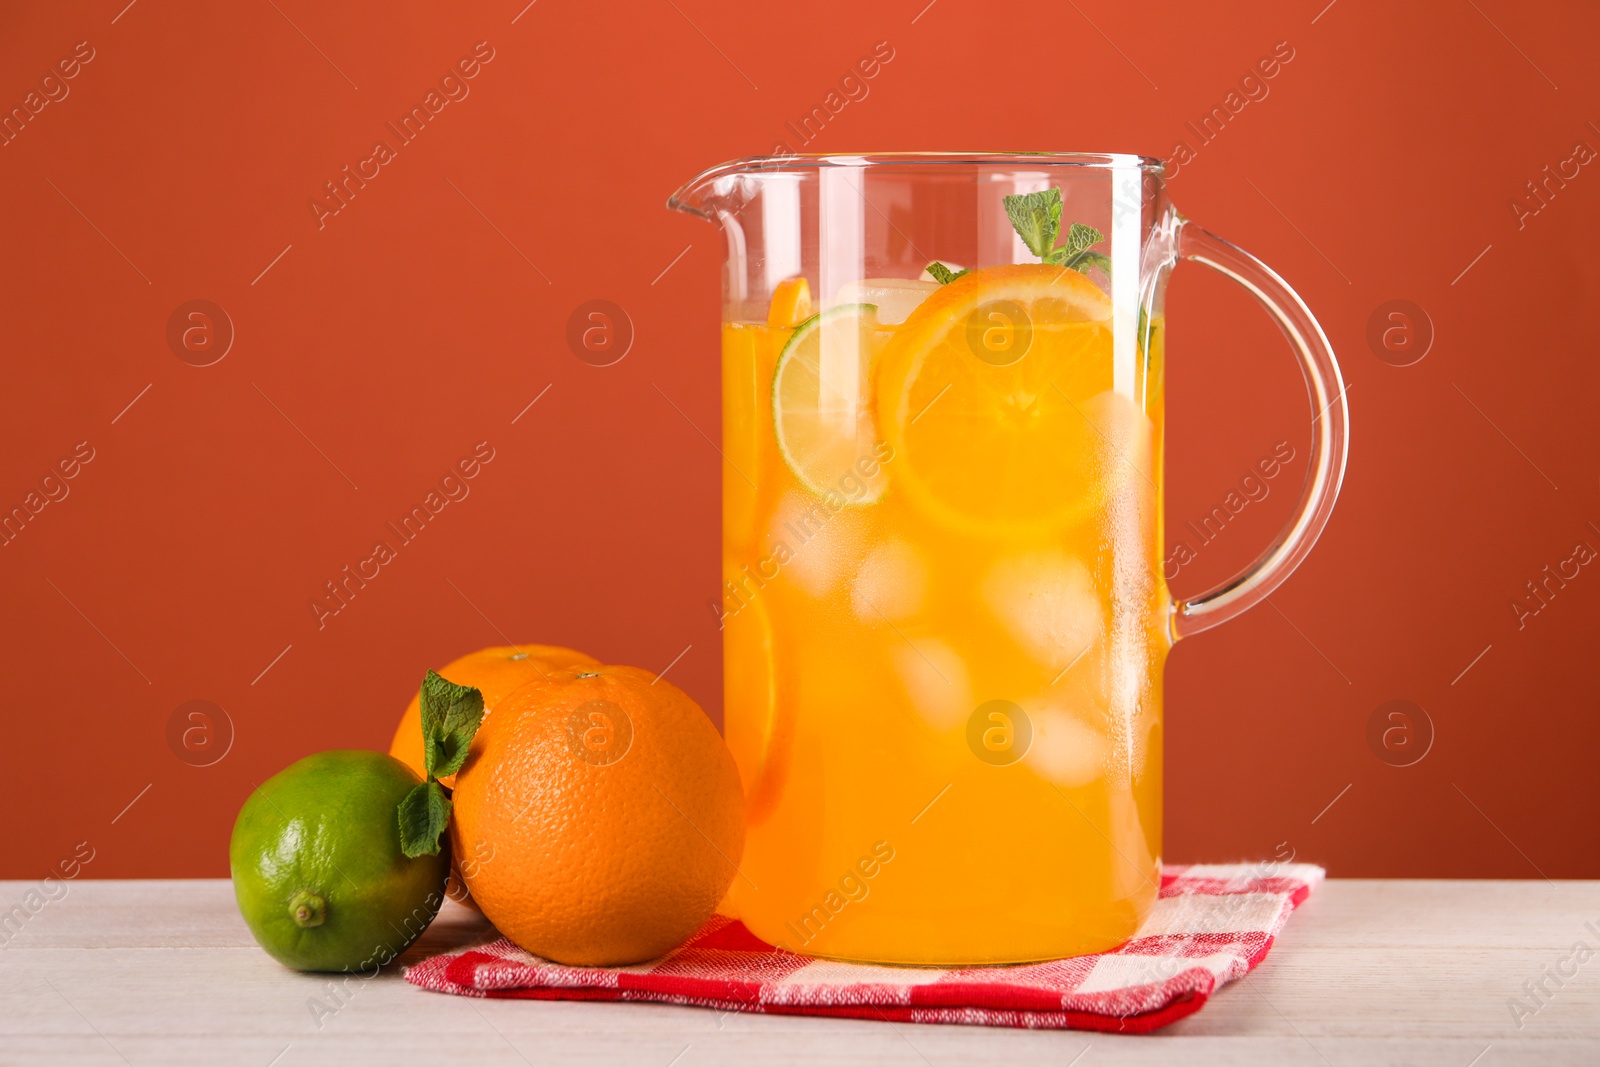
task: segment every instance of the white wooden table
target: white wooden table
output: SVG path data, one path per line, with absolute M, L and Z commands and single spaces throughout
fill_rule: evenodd
M 219 881 L 74 881 L 65 896 L 21 920 L 4 915 L 37 884 L 0 881 L 0 1064 L 234 1064 L 250 1066 L 579 1063 L 683 1067 L 712 1063 L 811 1064 L 1164 1064 L 1430 1064 L 1489 1067 L 1511 1064 L 1600 1064 L 1600 954 L 1548 989 L 1539 1010 L 1517 1026 L 1507 1002 L 1516 997 L 1535 1007 L 1522 986 L 1555 970 L 1581 939 L 1600 952 L 1600 882 L 1329 881 L 1298 912 L 1256 973 L 1222 991 L 1199 1013 L 1153 1036 L 1131 1037 L 719 1013 L 663 1005 L 492 1001 L 427 993 L 406 984 L 395 967 L 370 980 L 295 974 L 258 950 L 236 911 L 229 882 Z M 451 903 L 405 961 L 481 938 L 488 928 L 474 914 Z M 312 1001 L 337 1009 L 318 1023 Z

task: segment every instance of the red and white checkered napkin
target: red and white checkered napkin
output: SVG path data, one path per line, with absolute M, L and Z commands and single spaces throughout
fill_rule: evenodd
M 428 990 L 474 996 L 541 999 L 652 1001 L 725 1010 L 848 1017 L 894 1021 L 1148 1033 L 1198 1011 L 1213 991 L 1251 971 L 1265 956 L 1292 911 L 1324 879 L 1324 869 L 1310 864 L 1168 866 L 1163 873 L 1159 900 L 1137 936 L 1114 951 L 1043 963 L 946 969 L 838 963 L 790 953 L 757 940 L 741 923 L 719 915 L 676 951 L 651 963 L 615 969 L 557 965 L 525 952 L 506 939 L 426 960 L 408 969 L 407 980 Z

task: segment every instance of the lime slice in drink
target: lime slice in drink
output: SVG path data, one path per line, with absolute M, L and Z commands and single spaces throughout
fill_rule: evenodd
M 881 498 L 886 481 L 881 462 L 890 452 L 875 430 L 871 385 L 876 359 L 889 333 L 878 322 L 874 304 L 833 306 L 799 325 L 781 353 L 774 374 L 772 400 L 777 446 L 786 463 L 807 490 L 820 496 L 836 497 L 845 504 L 864 505 Z

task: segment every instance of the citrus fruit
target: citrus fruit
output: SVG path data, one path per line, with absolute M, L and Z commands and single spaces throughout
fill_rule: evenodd
M 833 493 L 849 504 L 866 504 L 882 495 L 885 479 L 875 456 L 877 443 L 871 401 L 871 372 L 887 332 L 877 323 L 875 306 L 866 303 L 831 307 L 798 325 L 779 356 L 772 387 L 772 406 L 778 449 L 786 464 L 807 489 L 822 497 Z
M 401 762 L 383 753 L 343 750 L 310 755 L 271 777 L 250 795 L 237 817 L 230 844 L 230 866 L 238 906 L 254 937 L 269 954 L 287 966 L 306 971 L 351 971 L 372 969 L 397 957 L 430 923 L 443 903 L 448 860 L 446 853 L 407 859 L 401 852 L 398 818 L 399 801 L 422 780 Z
M 790 326 L 798 324 L 812 315 L 812 301 L 808 282 L 804 276 L 794 276 L 780 281 L 774 289 L 768 315 L 768 324 L 774 326 Z
M 1115 487 L 1119 464 L 1106 458 L 1135 432 L 1123 423 L 1140 414 L 1133 407 L 1095 400 L 1114 386 L 1110 299 L 1079 272 L 1051 265 L 1033 264 L 974 269 L 925 300 L 888 341 L 877 363 L 875 403 L 878 427 L 894 450 L 894 481 L 924 513 L 958 532 L 979 536 L 1027 536 L 1057 532 L 1090 514 Z
M 748 827 L 759 825 L 771 815 L 783 793 L 795 725 L 791 717 L 779 718 L 786 705 L 780 704 L 774 662 L 774 637 L 765 599 L 757 595 L 724 618 L 724 678 L 726 742 L 745 782 L 745 819 Z
M 488 856 L 464 871 L 469 889 L 487 917 L 512 941 L 535 955 L 572 965 L 625 965 L 655 958 L 693 934 L 710 917 L 734 876 L 743 851 L 744 828 L 739 773 L 719 734 L 695 703 L 674 685 L 635 667 L 599 665 L 561 668 L 510 696 L 480 726 L 456 782 L 450 837 L 457 852 Z
M 583 653 L 564 647 L 531 644 L 525 645 L 488 647 L 458 658 L 437 672 L 454 684 L 478 688 L 483 696 L 486 717 L 505 696 L 556 667 L 577 664 L 591 664 L 599 662 Z M 414 692 L 402 716 L 391 744 L 389 752 L 419 775 L 425 774 L 419 696 Z M 440 781 L 448 788 L 454 780 L 448 776 Z

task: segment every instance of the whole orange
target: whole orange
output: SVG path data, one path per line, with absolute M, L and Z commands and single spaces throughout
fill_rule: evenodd
M 464 872 L 471 895 L 500 931 L 528 952 L 571 965 L 626 965 L 655 958 L 686 939 L 708 920 L 737 872 L 745 835 L 739 773 L 721 737 L 695 702 L 670 683 L 635 667 L 582 665 L 558 669 L 511 695 L 484 722 L 456 779 L 451 834 L 456 854 L 480 857 Z
M 461 657 L 438 670 L 439 675 L 456 684 L 478 688 L 483 696 L 486 719 L 509 694 L 560 667 L 600 662 L 585 654 L 565 647 L 542 645 L 488 647 Z M 390 755 L 402 761 L 421 777 L 425 776 L 419 692 L 413 689 L 410 701 L 403 714 L 391 744 Z M 441 783 L 448 787 L 453 783 L 448 775 Z

